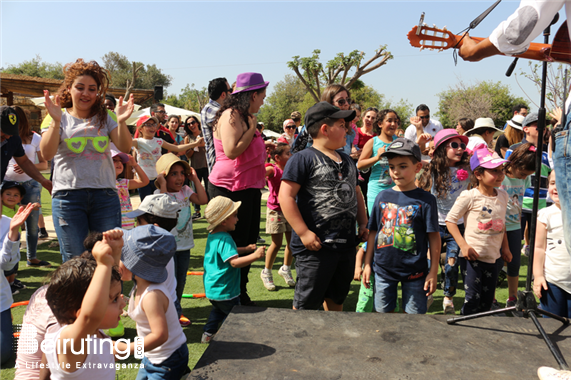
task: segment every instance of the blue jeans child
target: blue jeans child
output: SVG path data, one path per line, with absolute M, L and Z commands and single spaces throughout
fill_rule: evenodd
M 173 352 L 169 358 L 159 364 L 153 364 L 146 356 L 142 359 L 140 368 L 137 375 L 136 380 L 179 380 L 187 372 L 189 356 L 188 347 L 184 342 L 175 352 Z
M 446 254 L 445 273 L 444 296 L 452 298 L 456 293 L 458 282 L 459 255 L 460 248 L 448 230 L 446 226 L 440 225 L 440 235 L 442 244 L 446 243 Z M 464 235 L 465 228 L 463 224 L 459 224 L 458 227 L 461 234 Z M 450 264 L 450 263 L 452 258 L 454 263 Z
M 401 282 L 402 296 L 402 309 L 408 314 L 426 314 L 427 310 L 427 298 L 424 288 L 426 277 L 424 276 L 414 280 Z M 399 281 L 388 280 L 375 273 L 375 311 L 382 313 L 386 313 L 394 311 L 397 307 L 398 289 Z

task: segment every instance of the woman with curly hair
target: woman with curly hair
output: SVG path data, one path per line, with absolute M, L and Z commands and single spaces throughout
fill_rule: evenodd
M 203 141 L 196 147 L 186 152 L 186 156 L 190 162 L 190 166 L 195 169 L 196 174 L 199 180 L 204 182 L 204 186 L 208 195 L 208 168 L 206 158 L 205 142 Z M 190 116 L 185 120 L 184 128 L 187 135 L 184 137 L 184 144 L 193 143 L 201 136 L 201 124 L 199 120 L 196 116 Z M 200 205 L 194 204 L 195 213 L 192 215 L 192 219 L 201 218 Z
M 469 138 L 460 134 L 455 129 L 444 129 L 436 134 L 434 141 L 435 148 L 432 159 L 420 180 L 419 186 L 436 197 L 441 240 L 442 244 L 446 243 L 446 260 L 444 272 L 445 279 L 443 307 L 445 314 L 455 314 L 453 298 L 456 292 L 458 280 L 458 266 L 465 267 L 465 259 L 459 256 L 460 248 L 448 230 L 446 224 L 446 217 L 461 192 L 467 189 L 470 182 L 469 167 L 469 158 L 466 148 Z M 459 232 L 464 233 L 464 222 L 461 217 L 458 223 Z
M 133 110 L 133 94 L 125 104 L 120 96 L 115 115 L 106 108 L 104 102 L 109 83 L 108 73 L 94 61 L 88 62 L 79 59 L 75 62 L 64 65 L 65 80 L 52 100 L 49 96 L 49 91 L 44 91 L 46 108 L 49 114 L 42 124 L 42 140 L 40 146 L 43 157 L 47 160 L 53 159 L 52 215 L 60 246 L 60 251 L 64 262 L 75 256 L 79 256 L 83 251 L 83 241 L 90 231 L 105 231 L 121 226 L 121 209 L 115 182 L 115 169 L 109 146 L 111 140 L 121 152 L 130 152 L 132 139 L 126 123 Z
M 245 255 L 254 251 L 259 231 L 261 204 L 261 190 L 265 185 L 265 144 L 260 133 L 257 129 L 257 120 L 254 114 L 258 112 L 264 101 L 268 84 L 259 73 L 243 73 L 238 76 L 234 91 L 217 113 L 214 121 L 213 138 L 216 154 L 216 160 L 209 177 L 208 192 L 211 199 L 220 195 L 242 203 L 238 211 L 238 222 L 235 229 L 231 234 L 237 246 L 240 255 Z M 241 268 L 241 289 L 240 300 L 242 305 L 249 305 L 253 304 L 247 293 L 246 287 L 250 265 Z

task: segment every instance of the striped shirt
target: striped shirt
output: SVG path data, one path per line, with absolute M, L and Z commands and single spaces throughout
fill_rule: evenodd
M 211 172 L 216 160 L 216 157 L 213 139 L 212 130 L 212 124 L 219 109 L 220 109 L 221 105 L 217 102 L 211 99 L 210 99 L 208 104 L 202 109 L 201 114 L 202 133 L 204 137 L 206 154 L 207 165 L 210 173 Z

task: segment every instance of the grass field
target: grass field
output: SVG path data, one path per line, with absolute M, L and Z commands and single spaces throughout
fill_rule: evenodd
M 250 296 L 260 307 L 291 308 L 294 291 L 286 285 L 282 278 L 277 275 L 277 270 L 283 262 L 283 248 L 278 255 L 273 272 L 277 291 L 270 292 L 265 289 L 260 278 L 260 273 L 264 266 L 263 260 L 253 263 L 248 286 Z M 210 311 L 210 303 L 205 299 L 186 299 L 182 299 L 183 314 L 192 320 L 192 325 L 183 329 L 187 339 L 190 356 L 188 365 L 192 369 L 208 345 L 200 344 L 203 327 Z M 28 287 L 13 297 L 15 302 L 28 300 L 35 291 L 47 281 L 48 277 L 61 262 L 61 257 L 57 248 L 49 248 L 49 242 L 38 246 L 38 258 L 52 262 L 53 268 L 26 268 L 25 251 L 22 252 L 22 259 L 19 267 L 20 271 L 18 277 Z M 203 269 L 203 256 L 207 235 L 205 219 L 194 221 L 194 231 L 195 247 L 191 252 L 190 271 L 199 271 Z M 187 276 L 185 293 L 191 294 L 204 292 L 202 281 L 202 276 Z M 350 293 L 344 305 L 344 310 L 350 312 L 355 310 L 359 288 L 359 282 L 352 282 Z M 429 310 L 429 314 L 442 314 L 443 291 L 439 288 L 434 295 L 434 302 Z M 0 379 L 13 379 L 15 372 L 14 366 L 15 354 L 12 360 L 3 368 L 0 374 Z M 135 325 L 133 321 L 128 318 L 122 318 L 126 329 L 125 338 L 133 339 L 136 335 Z M 135 379 L 137 369 L 122 369 L 117 372 L 117 379 Z M 499 303 L 503 306 L 507 298 L 507 281 L 495 293 Z M 525 288 L 527 266 L 527 258 L 523 256 L 520 274 L 520 288 Z M 13 320 L 14 325 L 21 323 L 25 307 L 12 308 Z M 261 236 L 269 243 L 270 237 L 264 234 L 265 228 L 265 201 L 262 208 Z M 460 289 L 455 298 L 455 306 L 458 314 L 463 302 L 464 292 Z M 44 211 L 48 210 L 49 203 L 49 195 L 45 191 L 47 198 L 42 197 Z M 124 294 L 128 295 L 133 283 L 124 283 Z M 136 363 L 136 359 L 127 359 L 126 363 Z M 459 288 L 464 289 L 461 284 Z

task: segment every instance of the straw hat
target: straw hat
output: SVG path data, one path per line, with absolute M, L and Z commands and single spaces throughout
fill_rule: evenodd
M 214 229 L 237 210 L 240 207 L 241 203 L 240 201 L 234 202 L 230 199 L 222 196 L 217 196 L 210 201 L 207 206 L 205 211 L 205 215 L 206 219 L 209 224 L 207 230 L 211 231 Z
M 168 153 L 163 155 L 157 160 L 156 165 L 156 170 L 158 174 L 164 172 L 165 176 L 169 174 L 171 167 L 175 164 L 181 164 L 183 167 L 186 174 L 190 174 L 191 171 L 189 163 L 180 159 L 179 157 L 172 153 Z M 155 187 L 159 188 L 158 182 L 155 182 Z

